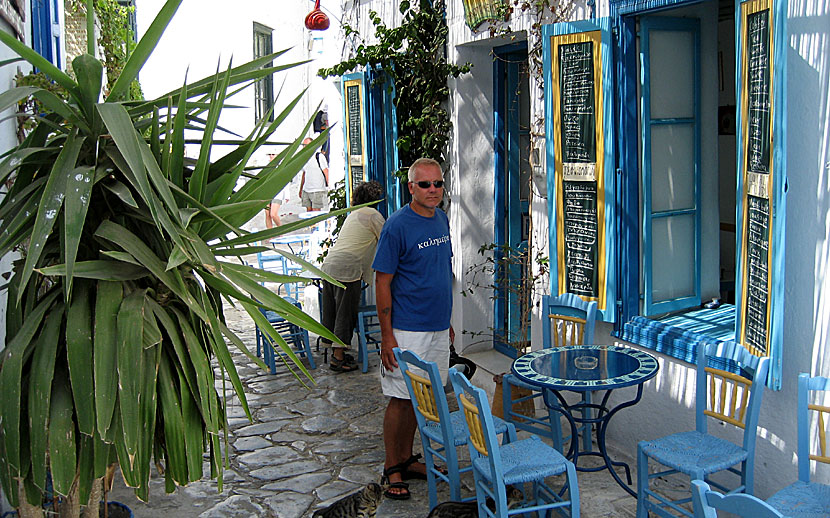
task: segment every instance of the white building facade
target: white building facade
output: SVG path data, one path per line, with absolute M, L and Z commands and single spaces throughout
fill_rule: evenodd
M 694 428 L 694 352 L 701 343 L 735 338 L 757 354 L 771 356 L 771 373 L 761 412 L 755 474 L 755 493 L 763 499 L 796 479 L 796 380 L 799 372 L 830 376 L 828 275 L 830 146 L 830 7 L 821 2 L 765 1 L 608 0 L 559 4 L 556 13 L 537 13 L 534 2 L 504 2 L 513 8 L 509 20 L 474 23 L 460 0 L 450 0 L 445 8 L 449 37 L 445 52 L 450 63 L 473 65 L 471 72 L 451 81 L 450 110 L 454 127 L 444 167 L 454 250 L 456 349 L 493 373 L 510 370 L 511 328 L 524 318 L 510 303 L 511 294 L 473 286 L 482 246 L 529 247 L 533 270 L 522 279 L 533 286 L 530 341 L 534 349 L 541 347 L 541 295 L 570 292 L 598 302 L 601 318 L 595 341 L 640 347 L 659 358 L 660 374 L 647 384 L 643 401 L 615 416 L 608 433 L 616 447 L 634 457 L 637 442 Z M 375 11 L 388 27 L 401 23 L 397 2 L 342 2 L 344 18 L 369 43 L 374 42 L 369 10 Z M 830 473 L 819 468 L 815 481 L 830 483 Z M 490 378 L 477 376 L 478 383 L 493 390 Z M 495 284 L 521 284 L 518 276 Z M 571 250 L 590 241 L 576 256 Z

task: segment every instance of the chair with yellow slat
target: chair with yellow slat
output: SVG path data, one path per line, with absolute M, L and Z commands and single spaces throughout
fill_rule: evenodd
M 534 435 L 527 439 L 518 440 L 513 423 L 508 423 L 505 441 L 500 446 L 494 428 L 494 421 L 486 395 L 482 389 L 473 386 L 465 376 L 454 369 L 450 369 L 449 376 L 465 421 L 465 428 L 475 481 L 477 511 L 480 518 L 503 518 L 518 514 L 543 516 L 541 511 L 547 511 L 544 516 L 551 516 L 554 510 L 560 515 L 576 518 L 580 517 L 580 500 L 575 466 L 559 452 Z M 532 490 L 524 492 L 524 499 L 516 506 L 508 507 L 506 486 L 522 487 L 525 483 L 532 483 Z M 551 487 L 545 481 L 565 483 L 559 491 Z M 488 498 L 493 500 L 493 510 L 487 504 Z M 558 475 L 565 475 L 559 479 L 552 479 Z
M 546 295 L 542 297 L 542 310 L 548 318 L 543 318 L 543 348 L 593 344 L 597 305 L 595 301 L 585 301 L 576 295 L 568 293 L 555 297 Z M 545 406 L 548 415 L 538 419 L 535 414 L 534 401 L 542 395 L 538 388 L 518 380 L 513 374 L 506 374 L 502 380 L 502 404 L 505 420 L 513 423 L 517 428 L 549 438 L 556 449 L 563 453 L 563 443 L 568 437 L 563 438 L 559 413 Z M 590 425 L 581 426 L 584 449 L 590 451 L 591 437 Z M 591 404 L 590 392 L 584 392 L 583 403 Z
M 638 491 L 637 518 L 646 518 L 649 512 L 668 518 L 679 515 L 694 516 L 682 505 L 692 502 L 690 487 L 690 497 L 672 501 L 649 488 L 649 480 L 677 473 L 685 474 L 692 480 L 702 480 L 722 491 L 753 494 L 753 481 L 756 432 L 765 382 L 768 370 L 769 359 L 754 356 L 738 343 L 731 341 L 700 346 L 697 353 L 696 398 L 696 430 L 678 433 L 650 441 L 641 441 L 638 445 Z M 707 433 L 708 416 L 743 430 L 743 439 L 740 445 Z M 741 479 L 737 486 L 729 488 L 711 479 L 709 475 L 724 471 L 731 472 Z M 736 366 L 742 375 L 711 367 L 715 363 Z M 649 473 L 648 459 L 668 468 L 655 473 Z
M 810 402 L 811 393 L 826 397 L 825 392 L 830 392 L 830 378 L 822 377 L 811 377 L 806 373 L 801 373 L 798 379 L 798 405 L 797 409 L 798 431 L 798 481 L 774 494 L 767 502 L 785 516 L 797 516 L 801 518 L 824 517 L 830 516 L 830 486 L 810 481 L 810 460 L 830 464 L 827 446 L 827 427 L 830 422 L 830 406 Z M 811 433 L 810 414 L 815 414 L 814 428 L 816 432 L 816 450 L 811 449 Z
M 460 474 L 471 470 L 470 466 L 460 467 L 456 447 L 466 444 L 467 434 L 463 416 L 460 411 L 450 412 L 441 377 L 437 364 L 423 360 L 413 352 L 394 348 L 393 352 L 400 368 L 412 401 L 425 455 L 430 509 L 437 505 L 437 481 L 442 480 L 448 484 L 450 489 L 450 499 L 454 501 L 463 501 L 460 492 Z M 495 434 L 505 434 L 508 428 L 502 419 L 494 418 Z M 435 466 L 436 460 L 446 464 L 446 474 Z

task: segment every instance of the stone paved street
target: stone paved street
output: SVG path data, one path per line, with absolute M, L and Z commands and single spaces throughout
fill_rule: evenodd
M 306 388 L 284 367 L 275 375 L 265 374 L 242 354 L 232 349 L 247 395 L 254 422 L 248 420 L 237 400 L 233 399 L 229 407 L 230 467 L 224 472 L 224 490 L 218 494 L 216 482 L 206 478 L 168 495 L 164 493 L 163 479 L 156 474 L 151 483 L 150 503 L 141 503 L 117 476 L 110 499 L 125 503 L 132 508 L 137 518 L 175 517 L 223 518 L 264 517 L 297 518 L 311 515 L 314 510 L 380 478 L 383 463 L 382 418 L 386 403 L 377 380 L 377 359 L 373 362 L 369 372 L 333 373 L 323 361 L 322 352 L 315 356 L 319 367 L 312 372 L 317 384 Z M 583 517 L 634 517 L 635 499 L 624 493 L 607 473 L 579 473 Z M 428 503 L 426 482 L 411 481 L 412 500 L 402 502 L 385 499 L 378 510 L 378 517 L 427 517 Z M 230 308 L 226 312 L 229 325 L 251 348 L 255 350 L 254 326 L 244 311 Z M 486 373 L 480 377 L 478 373 L 472 381 L 484 385 Z M 443 484 L 439 502 L 449 499 Z M 465 447 L 458 451 L 468 458 Z M 465 479 L 468 490 L 472 480 Z

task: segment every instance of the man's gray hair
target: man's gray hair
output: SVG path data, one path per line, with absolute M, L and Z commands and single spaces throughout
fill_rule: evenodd
M 414 182 L 415 174 L 416 170 L 420 167 L 427 166 L 433 166 L 438 168 L 441 172 L 443 179 L 443 172 L 440 165 L 436 160 L 429 158 L 419 158 L 412 164 L 408 170 L 408 182 Z

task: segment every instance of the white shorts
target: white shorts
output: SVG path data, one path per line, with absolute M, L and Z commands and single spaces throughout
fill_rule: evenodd
M 425 361 L 431 361 L 437 364 L 443 383 L 446 383 L 449 364 L 449 329 L 432 332 L 417 332 L 392 329 L 400 350 L 410 350 Z M 383 395 L 403 399 L 411 399 L 400 369 L 390 372 L 382 366 L 379 370 Z

